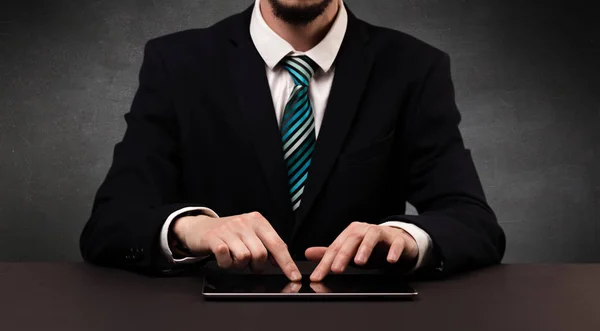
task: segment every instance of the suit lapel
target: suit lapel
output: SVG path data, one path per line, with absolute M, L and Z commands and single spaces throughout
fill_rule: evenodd
M 301 204 L 296 213 L 296 220 L 293 233 L 295 233 L 310 211 L 317 198 L 320 191 L 327 179 L 343 146 L 345 138 L 349 131 L 356 113 L 372 67 L 373 56 L 365 46 L 368 37 L 365 25 L 348 10 L 348 24 L 346 33 L 335 63 L 335 74 L 323 121 L 317 141 Z
M 368 36 L 364 23 L 356 18 L 348 9 L 348 24 L 346 33 L 335 63 L 335 74 L 323 121 L 317 141 L 301 204 L 294 216 L 289 196 L 286 171 L 280 133 L 265 70 L 265 65 L 254 45 L 249 34 L 249 24 L 252 10 L 252 6 L 240 14 L 237 24 L 233 26 L 227 55 L 231 70 L 230 74 L 233 85 L 233 91 L 238 97 L 241 120 L 245 121 L 244 126 L 249 139 L 253 141 L 255 152 L 262 169 L 266 184 L 272 200 L 281 220 L 270 220 L 278 231 L 289 231 L 292 224 L 294 234 L 309 213 L 334 165 L 350 129 L 368 79 L 373 62 L 373 56 L 365 46 Z
M 253 141 L 255 153 L 263 171 L 263 175 L 274 206 L 282 220 L 270 220 L 278 231 L 290 232 L 294 217 L 287 185 L 287 176 L 280 133 L 266 74 L 264 62 L 251 40 L 248 30 L 252 7 L 241 13 L 240 26 L 234 27 L 228 54 L 228 59 L 231 70 L 230 74 L 233 84 L 233 92 L 238 97 L 241 120 L 245 122 L 241 125 L 249 131 L 239 134 L 246 134 L 249 140 Z M 244 166 L 242 162 L 239 166 Z

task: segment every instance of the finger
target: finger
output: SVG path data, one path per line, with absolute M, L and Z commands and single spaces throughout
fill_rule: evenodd
M 387 261 L 392 264 L 398 262 L 399 259 L 404 250 L 405 246 L 405 242 L 403 238 L 399 236 L 395 238 L 390 247 L 387 258 Z
M 292 281 L 299 281 L 301 277 L 300 271 L 294 262 L 289 252 L 286 244 L 269 224 L 258 227 L 256 233 L 268 251 L 271 253 L 278 265 L 287 277 Z
M 232 260 L 229 249 L 226 243 L 218 237 L 214 236 L 210 236 L 208 240 L 208 246 L 211 251 L 215 256 L 218 266 L 221 268 L 227 269 L 231 267 L 232 264 Z
M 354 262 L 358 265 L 365 265 L 369 259 L 372 253 L 374 248 L 379 242 L 383 240 L 383 231 L 377 227 L 373 226 L 368 230 L 364 237 L 355 257 Z
M 342 273 L 345 269 L 348 264 L 353 258 L 355 256 L 359 246 L 361 244 L 363 237 L 358 234 L 354 234 L 348 236 L 346 240 L 342 245 L 339 251 L 334 258 L 331 268 L 331 271 L 335 273 Z
M 230 232 L 226 232 L 221 234 L 220 238 L 226 243 L 228 247 L 233 260 L 232 266 L 236 268 L 241 269 L 245 268 L 248 264 L 250 262 L 251 254 L 249 250 L 238 235 L 234 234 Z
M 345 229 L 334 241 L 328 248 L 320 262 L 317 266 L 313 272 L 310 277 L 311 281 L 318 282 L 322 280 L 327 274 L 330 269 L 334 259 L 342 245 L 345 240 L 350 233 L 360 232 L 364 225 L 359 223 L 353 223 Z
M 250 266 L 253 272 L 262 272 L 265 268 L 268 256 L 268 252 L 264 245 L 256 235 L 254 232 L 249 232 L 242 235 L 241 239 L 250 252 L 251 257 L 250 260 Z
M 334 241 L 327 249 L 323 257 L 311 275 L 310 280 L 314 282 L 320 282 L 327 274 L 331 268 L 334 259 L 346 238 L 349 231 L 344 230 Z
M 313 282 L 320 282 L 326 276 L 330 269 L 334 259 L 339 249 L 333 246 L 330 246 L 321 260 L 311 275 L 309 279 Z
M 317 262 L 321 260 L 325 254 L 327 250 L 327 247 L 320 246 L 318 247 L 311 247 L 306 250 L 305 253 L 306 258 L 310 261 L 312 261 Z

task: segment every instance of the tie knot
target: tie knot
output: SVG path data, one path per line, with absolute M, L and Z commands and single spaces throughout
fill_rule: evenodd
M 282 61 L 283 65 L 291 75 L 296 85 L 308 86 L 310 81 L 316 70 L 318 66 L 312 59 L 305 55 L 298 56 L 286 56 Z

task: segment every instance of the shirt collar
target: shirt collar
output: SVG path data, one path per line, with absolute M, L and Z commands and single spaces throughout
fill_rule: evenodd
M 260 0 L 256 0 L 251 19 L 250 26 L 250 34 L 256 48 L 268 67 L 272 69 L 286 56 L 291 53 L 295 55 L 299 54 L 303 54 L 315 61 L 324 72 L 328 72 L 332 66 L 334 61 L 341 46 L 347 28 L 348 18 L 346 10 L 342 0 L 340 0 L 340 6 L 335 20 L 327 34 L 318 44 L 311 49 L 305 52 L 297 52 L 291 45 L 272 30 L 265 22 L 260 10 Z

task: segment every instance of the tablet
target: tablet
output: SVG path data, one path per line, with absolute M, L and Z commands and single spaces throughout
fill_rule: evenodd
M 405 300 L 414 298 L 419 294 L 413 289 L 399 275 L 363 274 L 337 274 L 329 275 L 321 282 L 311 282 L 308 275 L 304 275 L 301 282 L 290 282 L 283 274 L 267 275 L 245 274 L 221 274 L 219 275 L 208 275 L 204 278 L 203 291 L 204 297 L 208 299 L 241 299 L 252 298 L 256 299 L 267 298 L 291 299 L 310 298 L 333 298 L 356 299 L 380 298 Z

